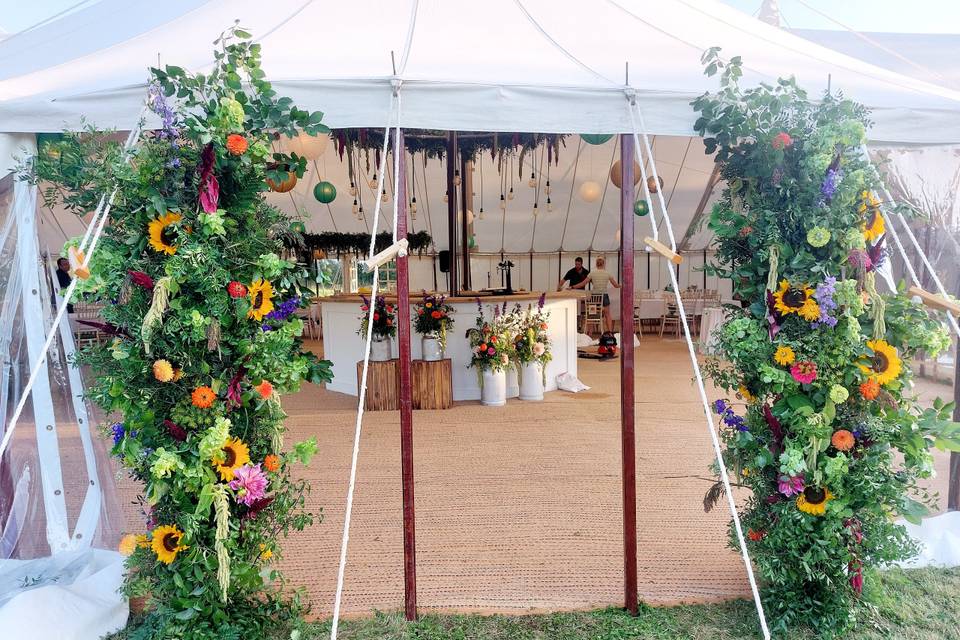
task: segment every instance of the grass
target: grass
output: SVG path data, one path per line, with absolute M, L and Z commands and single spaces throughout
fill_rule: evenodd
M 737 601 L 716 605 L 698 605 L 658 608 L 641 605 L 640 616 L 632 617 L 616 607 L 595 611 L 523 616 L 427 615 L 414 623 L 406 623 L 400 613 L 377 613 L 371 618 L 341 621 L 339 637 L 344 640 L 747 640 L 761 637 L 755 611 L 751 601 Z M 880 574 L 880 584 L 874 591 L 861 625 L 847 636 L 859 640 L 942 640 L 960 638 L 960 568 L 944 569 L 889 570 Z M 303 630 L 300 640 L 318 640 L 329 637 L 330 622 L 309 623 Z M 776 638 L 780 640 L 805 640 L 818 637 L 812 630 L 800 630 Z

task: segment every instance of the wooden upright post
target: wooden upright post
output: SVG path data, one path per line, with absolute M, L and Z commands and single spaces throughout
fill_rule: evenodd
M 407 620 L 415 620 L 417 616 L 416 599 L 415 522 L 412 414 L 411 337 L 411 319 L 409 289 L 409 256 L 397 257 L 397 287 L 398 297 L 397 312 L 399 348 L 400 438 L 402 491 L 405 616 Z M 398 240 L 407 236 L 407 205 L 405 163 L 402 155 L 397 179 L 398 187 L 396 196 L 398 205 L 397 234 Z M 393 152 L 403 154 L 405 147 L 402 129 L 399 134 L 399 143 Z
M 457 133 L 452 131 L 447 134 L 447 176 L 446 187 L 448 199 L 448 244 L 449 258 L 448 273 L 450 286 L 449 291 L 452 296 L 458 295 L 460 290 L 458 275 L 457 252 L 457 193 L 454 183 L 454 178 L 458 154 L 457 145 Z
M 634 143 L 632 135 L 621 135 L 621 236 L 622 274 L 620 302 L 621 334 L 621 419 L 624 546 L 625 607 L 633 616 L 638 613 L 637 542 L 636 503 L 635 412 L 634 347 L 633 343 L 634 289 Z
M 460 275 L 460 283 L 462 288 L 466 290 L 472 290 L 469 238 L 471 230 L 467 215 L 467 211 L 472 208 L 472 180 L 469 176 L 469 164 L 465 158 L 460 158 L 460 173 L 461 177 L 460 192 L 462 228 L 461 242 L 462 262 L 462 269 Z

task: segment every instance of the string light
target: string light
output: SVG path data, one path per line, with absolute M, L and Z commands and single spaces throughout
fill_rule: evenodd
M 417 201 L 416 196 L 413 196 L 410 205 L 410 210 L 414 215 L 417 211 Z
M 554 206 L 553 205 L 550 197 L 548 196 L 546 201 L 547 203 L 547 210 L 548 212 L 552 212 L 554 210 Z
M 511 186 L 508 193 L 507 198 L 509 200 L 513 200 L 515 196 L 513 187 Z
M 551 194 L 551 190 L 552 190 L 549 178 L 546 182 L 545 188 L 545 192 L 547 195 Z
M 533 215 L 535 218 L 538 214 L 539 213 L 538 208 L 538 204 L 535 202 L 533 206 Z
M 460 185 L 462 181 L 461 179 L 459 170 L 455 170 L 453 181 L 454 186 L 458 186 Z
M 356 198 L 354 198 L 352 208 L 352 212 L 354 216 L 358 215 L 359 210 L 358 206 L 358 202 Z
M 483 220 L 485 216 L 484 215 L 484 210 L 482 206 L 481 206 L 479 210 L 479 213 L 478 218 L 481 220 Z
M 501 192 L 500 199 L 500 203 L 499 205 L 501 210 L 505 211 L 506 209 L 506 200 L 505 195 Z
M 373 177 L 368 182 L 368 186 L 372 189 L 376 188 L 377 186 L 378 181 L 378 177 L 376 172 L 374 172 Z
M 357 189 L 355 183 L 351 180 L 350 185 L 349 192 L 350 196 L 354 196 L 354 198 L 357 194 Z
M 381 201 L 383 203 L 387 203 L 389 200 L 389 198 L 385 190 L 385 189 L 382 190 Z
M 447 203 L 449 200 L 449 192 L 447 191 L 445 191 L 445 193 L 443 197 L 443 202 Z
M 536 187 L 536 177 L 534 172 L 532 172 L 529 180 L 528 181 L 528 185 L 531 189 Z

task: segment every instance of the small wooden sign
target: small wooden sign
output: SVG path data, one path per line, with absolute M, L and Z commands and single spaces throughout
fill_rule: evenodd
M 951 313 L 960 317 L 960 305 L 949 300 L 939 295 L 928 292 L 917 286 L 913 286 L 908 289 L 908 294 L 911 296 L 919 297 L 926 306 Z
M 645 237 L 644 242 L 651 248 L 670 260 L 674 264 L 678 265 L 682 263 L 683 257 L 678 254 L 662 243 L 650 237 Z

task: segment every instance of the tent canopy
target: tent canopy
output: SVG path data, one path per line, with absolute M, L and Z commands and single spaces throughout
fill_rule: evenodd
M 163 3 L 131 3 L 124 0 L 102 0 L 96 4 L 0 42 L 0 129 L 9 132 L 40 132 L 80 126 L 82 115 L 100 127 L 128 128 L 140 112 L 148 66 L 169 63 L 199 72 L 211 63 L 211 41 L 236 19 L 264 45 L 264 69 L 279 91 L 294 98 L 302 107 L 324 110 L 332 127 L 379 127 L 387 122 L 393 73 L 391 51 L 395 54 L 397 76 L 403 80 L 401 124 L 406 127 L 479 131 L 507 131 L 625 133 L 631 130 L 625 93 L 625 67 L 651 134 L 691 135 L 690 100 L 717 85 L 715 79 L 703 77 L 699 57 L 706 48 L 720 46 L 725 56 L 742 55 L 747 84 L 793 74 L 815 97 L 829 86 L 871 107 L 876 125 L 870 133 L 873 140 L 898 143 L 960 142 L 960 93 L 890 72 L 817 45 L 760 22 L 712 0 L 663 0 L 653 5 L 633 0 L 488 0 L 479 3 L 432 0 L 325 2 L 317 0 L 169 0 Z

